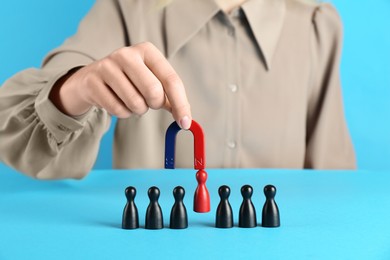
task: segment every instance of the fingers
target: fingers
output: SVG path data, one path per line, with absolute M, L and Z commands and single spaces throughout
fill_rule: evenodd
M 137 46 L 141 51 L 143 61 L 145 65 L 150 71 L 150 78 L 153 79 L 153 84 L 140 92 L 146 92 L 153 93 L 159 89 L 157 86 L 161 86 L 156 82 L 159 81 L 165 94 L 164 97 L 168 98 L 168 104 L 165 100 L 164 104 L 167 108 L 171 108 L 173 116 L 177 123 L 184 129 L 190 129 L 192 119 L 190 106 L 188 101 L 183 83 L 175 71 L 160 51 L 156 47 L 149 43 L 143 43 L 143 45 Z M 148 73 L 146 69 L 144 69 L 145 76 Z M 152 77 L 154 76 L 157 80 L 157 81 Z M 161 96 L 161 93 L 157 94 Z M 157 101 L 161 103 L 161 100 Z M 133 79 L 132 75 L 131 79 Z
M 164 109 L 169 112 L 172 113 L 172 107 L 168 99 L 166 97 L 165 99 L 165 103 L 163 107 L 163 109 Z
M 95 82 L 93 89 L 94 89 L 94 93 L 91 93 L 91 100 L 93 100 L 94 105 L 100 107 L 104 108 L 109 114 L 117 116 L 119 118 L 126 118 L 130 117 L 132 113 L 122 101 L 118 97 L 111 89 L 101 82 Z
M 145 100 L 146 104 L 153 109 L 160 109 L 165 105 L 166 99 L 165 93 L 163 87 L 161 83 L 158 79 L 149 69 L 145 64 L 140 55 L 135 55 L 130 59 L 125 59 L 122 61 L 125 72 L 128 77 L 131 81 L 137 88 Z
M 127 77 L 121 70 L 118 65 L 113 62 L 107 61 L 104 69 L 105 73 L 103 73 L 102 77 L 105 83 L 114 91 L 116 95 L 125 105 L 131 112 L 138 115 L 142 115 L 146 113 L 149 108 L 144 99 L 142 95 Z
M 147 112 L 148 108 L 157 109 L 163 108 L 171 112 L 177 123 L 184 129 L 189 129 L 192 121 L 190 106 L 188 102 L 183 83 L 177 74 L 161 52 L 150 43 L 143 43 L 130 47 L 121 48 L 100 61 L 96 62 L 95 75 L 101 82 L 95 82 L 96 93 L 93 89 L 89 95 L 95 104 L 104 108 L 111 114 L 121 117 L 127 117 L 131 114 L 136 114 L 141 115 Z

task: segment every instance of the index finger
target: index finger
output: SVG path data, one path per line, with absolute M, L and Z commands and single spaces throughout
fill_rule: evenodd
M 146 66 L 148 67 L 161 83 L 166 94 L 166 97 L 172 109 L 172 113 L 174 118 L 181 128 L 185 129 L 189 129 L 191 125 L 192 119 L 190 105 L 188 101 L 183 82 L 178 75 L 171 65 L 164 56 L 155 46 L 151 44 L 147 44 L 143 52 L 143 59 Z

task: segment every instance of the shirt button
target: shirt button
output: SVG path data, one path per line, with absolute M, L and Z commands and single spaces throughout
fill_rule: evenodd
M 233 93 L 237 92 L 238 88 L 238 86 L 234 84 L 230 84 L 229 87 L 229 88 Z
M 236 143 L 233 141 L 229 141 L 227 144 L 227 145 L 230 149 L 234 149 L 236 147 Z

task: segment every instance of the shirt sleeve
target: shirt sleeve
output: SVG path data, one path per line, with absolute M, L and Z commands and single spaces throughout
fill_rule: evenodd
M 309 95 L 307 123 L 307 147 L 305 159 L 305 168 L 324 169 L 354 169 L 356 166 L 354 150 L 350 136 L 347 127 L 343 109 L 341 87 L 339 71 L 341 51 L 342 47 L 342 23 L 335 9 L 329 4 L 320 4 L 316 9 L 313 16 L 312 45 L 313 68 L 314 72 L 312 88 Z
M 3 84 L 0 90 L 0 160 L 19 171 L 33 177 L 42 179 L 83 178 L 91 169 L 96 159 L 101 138 L 110 126 L 110 117 L 105 110 L 94 108 L 84 115 L 76 118 L 70 117 L 59 111 L 48 98 L 51 89 L 55 82 L 68 73 L 71 69 L 86 65 L 109 54 L 113 51 L 127 44 L 127 36 L 119 5 L 116 1 L 98 0 L 92 9 L 80 24 L 76 34 L 64 42 L 64 44 L 47 55 L 41 69 L 28 69 L 17 74 Z

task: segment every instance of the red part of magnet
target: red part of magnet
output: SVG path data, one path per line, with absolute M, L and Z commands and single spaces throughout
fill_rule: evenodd
M 194 168 L 198 170 L 204 169 L 206 168 L 205 153 L 205 142 L 204 133 L 202 128 L 197 122 L 193 120 L 190 128 L 188 129 L 193 133 L 194 139 Z

